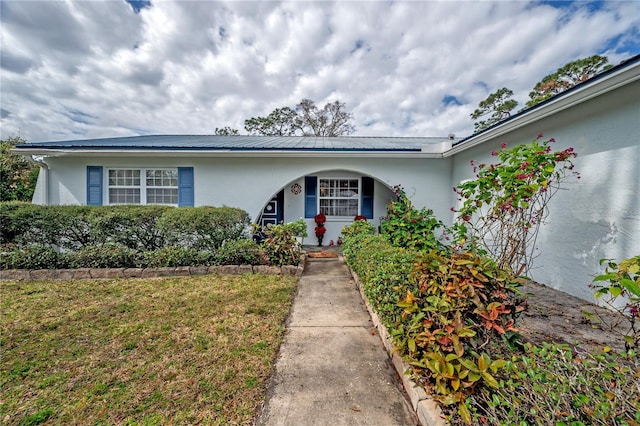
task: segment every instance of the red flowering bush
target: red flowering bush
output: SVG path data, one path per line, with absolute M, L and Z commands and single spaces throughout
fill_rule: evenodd
M 504 142 L 499 151 L 492 151 L 490 155 L 498 157 L 500 161 L 495 164 L 478 163 L 470 161 L 477 179 L 457 185 L 454 190 L 462 204 L 459 209 L 450 209 L 458 214 L 453 229 L 457 242 L 488 254 L 498 262 L 500 268 L 510 268 L 517 276 L 530 269 L 533 256 L 534 245 L 539 227 L 545 220 L 548 214 L 547 206 L 552 196 L 560 189 L 569 177 L 578 177 L 571 160 L 577 156 L 572 147 L 553 152 L 551 145 L 555 140 L 540 141 L 543 135 L 539 134 L 536 140 L 529 144 L 520 145 L 508 150 Z
M 361 215 L 357 215 L 354 217 L 354 221 L 365 221 L 368 219 L 365 216 Z
M 318 214 L 314 217 L 314 221 L 319 225 L 324 224 L 326 221 L 326 215 L 321 213 L 319 214 Z

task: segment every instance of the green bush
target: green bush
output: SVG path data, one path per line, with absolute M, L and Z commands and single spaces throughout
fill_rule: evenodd
M 216 265 L 256 265 L 261 263 L 261 253 L 260 246 L 252 240 L 246 239 L 244 240 L 234 240 L 226 242 L 218 249 L 213 253 L 212 260 Z
M 519 285 L 511 275 L 499 269 L 493 261 L 471 254 L 432 250 L 415 251 L 393 246 L 382 236 L 373 236 L 364 228 L 359 230 L 349 227 L 343 245 L 343 251 L 348 263 L 361 279 L 365 295 L 393 337 L 396 349 L 412 367 L 414 375 L 443 406 L 456 404 L 462 418 L 470 421 L 470 413 L 465 400 L 480 388 L 497 386 L 495 375 L 507 362 L 503 359 L 491 359 L 504 354 L 500 346 L 518 336 L 514 331 L 515 319 L 525 306 L 517 289 Z
M 356 222 L 348 227 L 343 244 L 343 252 L 350 267 L 360 278 L 365 295 L 385 326 L 390 329 L 394 326 L 403 310 L 397 305 L 403 295 L 402 290 L 410 285 L 412 268 L 417 256 L 416 252 L 393 246 L 382 236 L 371 236 L 369 228 L 360 226 Z M 358 226 L 361 233 L 355 235 L 352 231 Z
M 65 268 L 67 265 L 64 257 L 55 252 L 55 250 L 49 246 L 41 245 L 29 245 L 22 247 L 14 247 L 5 246 L 0 251 L 0 269 L 4 270 L 9 269 L 48 269 Z
M 176 207 L 155 205 L 144 206 L 132 205 L 118 205 L 112 206 L 99 207 L 95 216 L 92 221 L 93 233 L 99 241 L 110 241 L 121 244 L 129 248 L 143 251 L 154 250 L 168 245 L 168 240 L 165 231 L 158 226 L 158 222 L 163 215 L 175 209 Z
M 640 369 L 640 360 L 635 352 L 619 354 L 605 352 L 576 355 L 568 346 L 545 343 L 540 346 L 528 346 L 524 354 L 512 357 L 499 376 L 499 387 L 490 391 L 483 389 L 470 397 L 468 404 L 472 411 L 474 424 L 507 425 L 521 424 L 542 426 L 551 425 L 632 425 L 640 423 L 640 388 L 637 383 Z
M 137 252 L 134 250 L 120 244 L 114 243 L 107 243 L 100 246 L 85 246 L 74 252 L 64 254 L 68 258 L 69 266 L 73 268 L 120 268 L 135 267 L 137 260 Z
M 138 257 L 137 266 L 142 268 L 153 267 L 169 267 L 206 265 L 212 262 L 211 257 L 211 253 L 206 251 L 200 251 L 195 249 L 178 246 L 168 246 L 152 251 L 142 252 Z
M 271 224 L 261 229 L 261 232 L 265 238 L 261 243 L 270 264 L 275 266 L 290 265 L 296 265 L 300 263 L 301 257 L 301 249 L 295 238 L 294 229 L 284 224 L 274 225 Z
M 240 209 L 228 207 L 213 207 L 206 206 L 191 208 L 180 208 L 167 211 L 158 221 L 158 226 L 167 237 L 169 244 L 182 246 L 199 250 L 214 250 L 222 246 L 225 241 L 241 239 L 247 237 L 250 224 L 250 218 L 247 212 Z
M 416 209 L 411 202 L 404 191 L 401 186 L 395 186 L 394 190 L 397 196 L 397 200 L 390 203 L 387 207 L 387 215 L 381 224 L 381 233 L 386 234 L 390 242 L 397 247 L 419 250 L 444 249 L 445 245 L 439 241 L 434 232 L 439 228 L 444 229 L 444 225 L 434 215 L 432 210 L 428 209 Z
M 13 243 L 26 245 L 33 244 L 46 244 L 47 237 L 42 228 L 46 226 L 46 221 L 41 219 L 44 208 L 45 207 L 22 202 L 2 202 L 0 205 L 0 243 L 5 244 Z M 26 238 L 24 237 L 31 232 L 33 238 Z

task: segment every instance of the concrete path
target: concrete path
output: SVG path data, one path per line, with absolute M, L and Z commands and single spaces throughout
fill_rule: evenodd
M 264 407 L 257 420 L 257 425 L 263 426 L 290 425 L 294 426 L 319 425 L 343 426 L 364 425 L 371 426 L 414 425 L 418 423 L 387 354 L 342 259 L 309 259 L 294 301 L 286 332 Z

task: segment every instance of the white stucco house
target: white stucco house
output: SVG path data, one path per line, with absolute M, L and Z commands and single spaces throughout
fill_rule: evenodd
M 558 150 L 573 146 L 578 154 L 575 164 L 583 178 L 552 200 L 549 224 L 542 228 L 538 244 L 541 251 L 532 274 L 534 279 L 590 301 L 592 292 L 586 286 L 599 271 L 598 259 L 603 258 L 621 259 L 640 253 L 640 55 L 602 74 L 482 132 L 461 140 L 452 136 L 416 138 L 388 137 L 339 137 L 335 138 L 291 137 L 170 135 L 29 143 L 17 146 L 14 151 L 38 163 L 42 167 L 33 201 L 39 204 L 104 205 L 126 203 L 147 204 L 158 203 L 179 206 L 224 205 L 242 208 L 248 212 L 256 223 L 291 222 L 303 217 L 308 221 L 309 240 L 313 241 L 313 217 L 320 212 L 327 214 L 325 244 L 338 238 L 341 228 L 352 221 L 355 215 L 364 215 L 377 226 L 385 215 L 385 206 L 394 196 L 391 187 L 401 184 L 416 206 L 430 208 L 447 225 L 454 220 L 450 209 L 457 201 L 451 187 L 474 176 L 469 160 L 491 162 L 490 152 L 505 142 L 510 146 L 532 141 L 539 133 L 555 138 Z

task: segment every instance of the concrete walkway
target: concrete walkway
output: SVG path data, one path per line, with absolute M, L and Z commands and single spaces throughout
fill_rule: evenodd
M 381 341 L 374 328 L 368 313 L 342 259 L 310 259 L 300 282 L 289 319 L 285 337 L 267 395 L 267 400 L 256 422 L 261 426 L 290 425 L 300 426 L 313 425 L 350 426 L 354 425 L 383 426 L 419 424 Z

